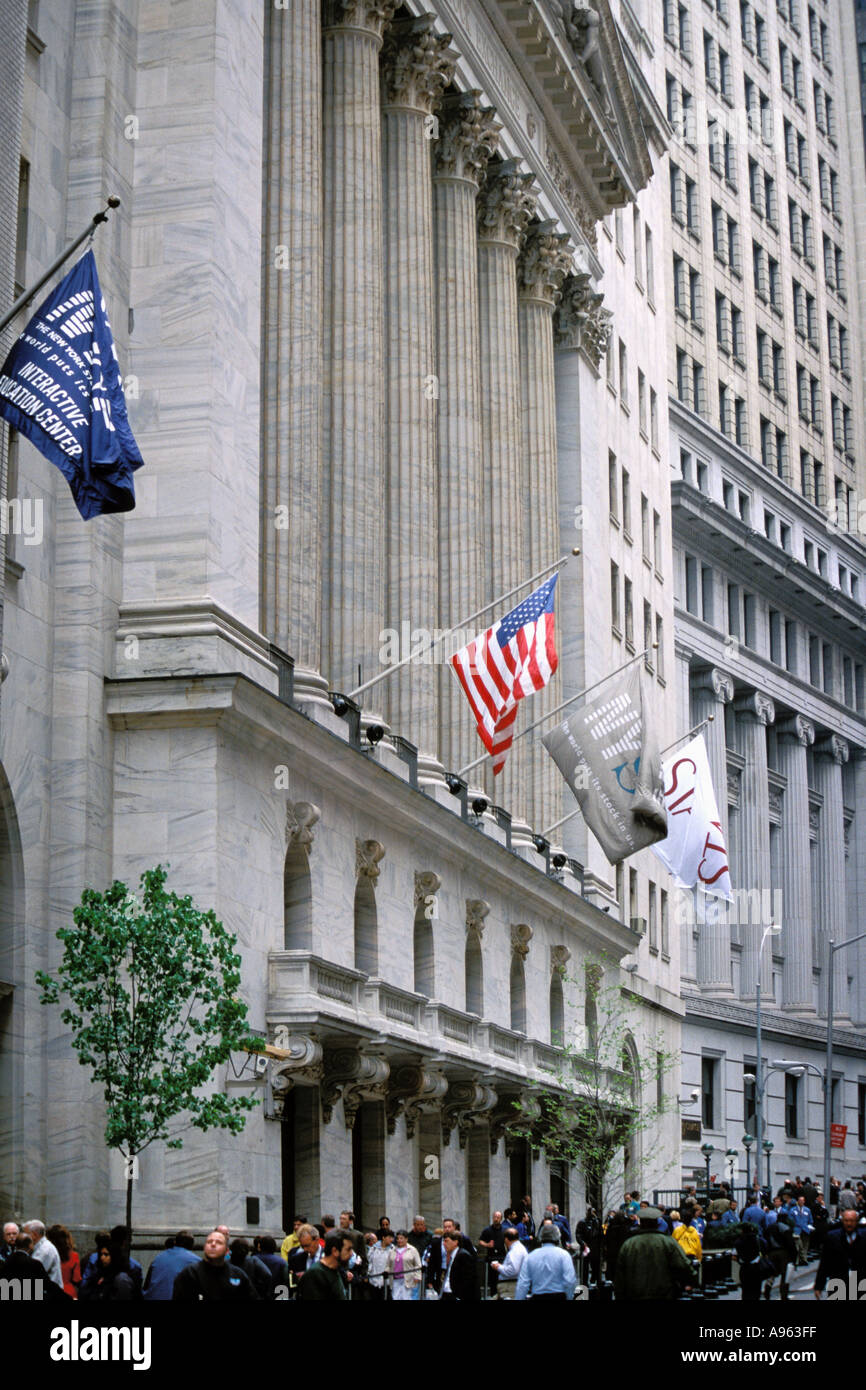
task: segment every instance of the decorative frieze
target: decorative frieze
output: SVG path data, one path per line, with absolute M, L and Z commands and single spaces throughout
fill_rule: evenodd
M 549 141 L 546 146 L 546 167 L 559 191 L 563 196 L 586 239 L 593 249 L 597 249 L 597 225 L 574 180 L 569 174 L 556 148 Z

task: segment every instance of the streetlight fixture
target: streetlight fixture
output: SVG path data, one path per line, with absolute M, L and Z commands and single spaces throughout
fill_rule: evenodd
M 756 1141 L 754 1136 L 747 1132 L 743 1134 L 741 1142 L 746 1153 L 747 1177 L 747 1189 L 751 1190 L 751 1173 L 750 1169 L 751 1155 L 751 1150 Z
M 772 1185 L 770 1171 L 771 1155 L 774 1148 L 773 1142 L 769 1140 L 764 1140 L 762 1146 L 766 1158 L 767 1170 L 767 1186 L 771 1189 Z M 757 1152 L 756 1154 L 756 1165 L 757 1163 Z
M 730 1187 L 733 1192 L 734 1180 L 735 1162 L 738 1157 L 738 1150 L 729 1147 L 726 1151 L 725 1157 L 729 1160 L 730 1174 Z
M 854 937 L 837 943 L 832 938 L 828 940 L 827 961 L 827 1010 L 826 1061 L 824 1095 L 825 1108 L 824 1121 L 824 1171 L 825 1199 L 829 1205 L 830 1183 L 830 1158 L 832 1113 L 833 1039 L 834 988 L 833 983 L 834 959 L 835 953 L 865 939 L 866 933 L 862 933 Z
M 761 967 L 763 951 L 768 936 L 778 936 L 781 932 L 781 924 L 770 924 L 764 928 L 758 953 L 756 991 L 756 1049 L 757 1053 L 756 1070 L 756 1101 L 755 1108 L 757 1140 L 761 1142 L 763 1130 L 763 1121 L 762 1104 L 763 1096 L 762 1075 L 761 1002 Z M 756 1151 L 756 1176 L 760 1187 L 761 1178 L 760 1163 L 760 1146 Z
M 712 1144 L 705 1142 L 701 1147 L 701 1152 L 704 1157 L 706 1165 L 706 1197 L 707 1203 L 709 1203 L 710 1193 L 710 1168 L 711 1158 L 716 1149 Z

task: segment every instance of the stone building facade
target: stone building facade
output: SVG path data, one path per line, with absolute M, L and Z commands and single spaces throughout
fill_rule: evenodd
M 772 1069 L 766 1076 L 765 1122 L 774 1177 L 823 1171 L 827 944 L 862 932 L 866 648 L 864 644 L 863 450 L 860 238 L 862 180 L 847 177 L 863 160 L 862 130 L 848 114 L 859 106 L 843 57 L 845 8 L 819 3 L 697 3 L 665 4 L 666 100 L 676 131 L 669 160 L 673 257 L 669 275 L 672 509 L 676 570 L 678 700 L 684 725 L 715 715 L 705 734 L 731 859 L 735 898 L 726 920 L 683 916 L 684 1089 L 701 1091 L 702 1138 L 719 1150 L 713 1167 L 726 1172 L 725 1150 L 736 1149 L 735 1169 L 744 1180 L 748 1166 L 741 1135 L 755 1132 L 754 1085 L 757 982 L 760 976 L 764 1019 L 763 1060 L 803 1063 L 803 1073 Z M 835 1036 L 832 1120 L 848 1127 L 845 1149 L 833 1153 L 833 1171 L 860 1175 L 866 1161 L 866 957 L 862 943 L 834 954 Z M 697 1131 L 683 1147 L 683 1170 L 704 1172 Z
M 351 1203 L 364 1224 L 454 1212 L 474 1234 L 492 1209 L 523 1194 L 577 1208 L 584 1179 L 512 1132 L 536 1124 L 542 1092 L 567 1085 L 571 1057 L 554 1043 L 588 1046 L 587 970 L 599 964 L 623 991 L 623 1033 L 610 1060 L 652 1104 L 676 1088 L 656 1058 L 679 1049 L 678 944 L 660 907 L 664 879 L 646 855 L 616 875 L 576 818 L 540 837 L 570 810 L 537 742 L 517 741 L 497 787 L 480 772 L 448 781 L 478 754 L 478 742 L 445 664 L 421 664 L 350 698 L 383 669 L 385 643 L 457 623 L 579 544 L 558 586 L 558 677 L 520 716 L 533 719 L 646 648 L 665 740 L 674 737 L 673 592 L 667 497 L 666 325 L 660 301 L 666 189 L 651 178 L 670 131 L 656 100 L 661 46 L 654 7 L 519 0 L 396 6 L 393 0 L 293 0 L 287 7 L 232 0 L 154 8 L 131 0 L 83 0 L 38 11 L 40 49 L 25 73 L 22 154 L 28 161 L 26 273 L 30 281 L 111 192 L 122 210 L 99 234 L 98 260 L 142 456 L 135 512 L 82 525 L 57 473 L 23 441 L 18 444 L 20 487 L 45 500 L 45 542 L 20 552 L 5 608 L 6 681 L 0 763 L 9 787 L 2 834 L 3 1205 L 93 1228 L 119 1209 L 125 1175 L 103 1150 L 99 1109 L 55 1012 L 39 1007 L 33 972 L 56 961 L 55 929 L 68 922 L 83 889 L 169 862 L 171 883 L 214 909 L 238 938 L 249 1018 L 284 1054 L 259 1075 L 242 1056 L 217 1081 L 261 1098 L 241 1137 L 193 1135 L 177 1153 L 157 1146 L 140 1157 L 135 1224 L 154 1232 L 215 1220 L 254 1231 Z M 678 1167 L 676 1109 L 626 1155 L 615 1181 L 667 1185 Z M 632 606 L 614 621 L 611 551 Z M 639 552 L 638 510 L 651 538 Z

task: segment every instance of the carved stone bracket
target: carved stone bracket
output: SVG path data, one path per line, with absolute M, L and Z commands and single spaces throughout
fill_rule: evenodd
M 490 911 L 490 906 L 485 900 L 466 900 L 466 926 L 467 934 L 475 934 L 480 942 L 485 928 L 485 921 Z
M 271 1062 L 271 1087 L 275 1096 L 285 1097 L 296 1084 L 314 1085 L 320 1083 L 324 1075 L 323 1050 L 320 1042 L 311 1036 L 302 1034 L 291 1034 L 287 1039 L 279 1035 L 277 1046 L 292 1053 L 290 1058 Z
M 391 25 L 385 36 L 382 53 L 383 108 L 391 106 L 411 109 L 426 114 L 431 114 L 451 80 L 459 54 L 450 49 L 452 35 L 434 33 L 435 16 L 425 15 L 418 18 L 401 20 Z
M 612 314 L 603 307 L 603 295 L 595 293 L 592 288 L 592 278 L 588 273 L 567 276 L 563 284 L 561 296 L 554 320 L 555 344 L 560 349 L 581 350 L 597 371 L 602 356 L 606 353 L 612 328 Z
M 753 719 L 758 723 L 765 726 L 773 723 L 775 719 L 775 706 L 773 700 L 760 692 L 750 692 L 736 697 L 734 701 L 734 709 L 738 716 Z
M 385 1098 L 390 1071 L 390 1065 L 385 1057 L 351 1048 L 342 1048 L 328 1053 L 325 1058 L 324 1077 L 321 1088 L 321 1097 L 324 1123 L 330 1122 L 337 1099 L 342 1095 L 346 1127 L 353 1128 L 358 1109 L 364 1100 L 381 1100 Z
M 479 241 L 485 241 L 505 243 L 517 251 L 537 205 L 531 190 L 534 181 L 532 173 L 521 172 L 520 160 L 512 159 L 507 161 L 491 163 L 488 167 L 484 184 L 479 197 L 477 213 Z
M 526 924 L 517 924 L 512 926 L 511 937 L 512 951 L 523 960 L 527 958 L 530 942 L 533 936 L 533 929 Z
M 441 886 L 441 877 L 433 871 L 422 871 L 416 870 L 414 877 L 414 904 L 416 913 L 419 907 L 427 906 L 431 897 L 437 894 Z
M 840 765 L 848 763 L 850 753 L 848 741 L 837 734 L 832 734 L 819 740 L 815 745 L 815 756 L 820 757 L 825 757 Z
M 562 977 L 565 973 L 567 964 L 571 957 L 571 952 L 566 946 L 562 944 L 551 946 L 551 974 L 557 973 Z
M 781 721 L 776 725 L 777 736 L 783 740 L 796 742 L 805 747 L 813 745 L 815 741 L 815 727 L 813 722 L 798 714 Z
M 364 840 L 356 839 L 356 875 L 368 877 L 374 885 L 380 874 L 379 864 L 385 854 L 385 847 L 379 842 L 372 839 Z
M 552 219 L 530 226 L 518 263 L 518 294 L 521 298 L 538 300 L 551 309 L 555 307 L 566 275 L 572 265 L 573 252 L 569 245 L 569 234 L 557 232 L 557 222 Z
M 434 177 L 462 179 L 480 186 L 489 160 L 497 149 L 502 126 L 495 121 L 495 108 L 481 105 L 479 90 L 473 90 L 444 97 L 439 112 L 439 136 L 434 145 Z
M 314 840 L 314 827 L 321 817 L 321 812 L 315 804 L 304 801 L 288 803 L 286 809 L 287 848 L 303 847 L 309 854 Z
M 434 1107 L 441 1101 L 448 1091 L 448 1079 L 441 1071 L 421 1065 L 403 1065 L 391 1074 L 386 1105 L 386 1114 L 388 1133 L 394 1135 L 398 1116 L 403 1113 L 405 1118 L 407 1137 L 412 1140 L 416 1131 L 418 1119 L 421 1113 Z
M 497 1094 L 493 1087 L 473 1080 L 457 1080 L 450 1083 L 447 1096 L 442 1105 L 442 1136 L 444 1145 L 449 1146 L 452 1131 L 457 1128 L 460 1148 L 464 1150 L 473 1121 L 493 1109 L 497 1102 Z
M 491 1156 L 495 1156 L 498 1151 L 499 1143 L 504 1137 L 507 1141 L 514 1128 L 529 1129 L 540 1116 L 541 1112 L 539 1102 L 530 1092 L 515 1092 L 500 1096 L 499 1103 L 490 1117 L 490 1148 Z
M 734 696 L 734 683 L 732 677 L 725 672 L 718 668 L 709 668 L 698 673 L 691 678 L 691 685 L 696 690 L 710 692 L 718 702 L 724 705 L 731 702 Z

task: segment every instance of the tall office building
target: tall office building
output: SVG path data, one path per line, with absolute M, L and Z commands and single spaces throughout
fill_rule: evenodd
M 824 1042 L 829 970 L 833 971 L 836 1030 L 831 1105 L 833 1121 L 847 1127 L 845 1146 L 832 1152 L 834 1172 L 861 1173 L 866 1155 L 866 954 L 861 943 L 828 955 L 828 946 L 860 934 L 866 864 L 866 629 L 862 307 L 863 146 L 858 89 L 846 37 L 854 7 L 817 0 L 665 0 L 665 100 L 676 133 L 670 157 L 671 468 L 677 616 L 676 653 L 680 717 L 683 727 L 713 715 L 706 736 L 736 892 L 726 920 L 683 911 L 684 1089 L 700 1089 L 702 1132 L 693 1129 L 683 1151 L 684 1170 L 704 1172 L 699 1143 L 713 1143 L 720 1176 L 730 1147 L 745 1177 L 744 1133 L 769 1141 L 773 1178 L 822 1170 Z M 757 982 L 762 994 L 764 1135 L 755 1136 Z
M 673 594 L 668 506 L 664 283 L 666 186 L 651 178 L 670 131 L 656 98 L 664 51 L 655 7 L 524 0 L 395 4 L 395 0 L 239 0 L 156 6 L 129 0 L 30 6 L 22 135 L 9 128 L 24 169 L 17 254 L 30 283 L 112 192 L 122 208 L 98 234 L 97 256 L 142 456 L 135 512 L 82 524 L 58 473 L 23 440 L 14 441 L 18 492 L 44 501 L 44 541 L 16 539 L 6 567 L 0 842 L 3 1209 L 93 1228 L 121 1212 L 126 1173 L 103 1149 L 99 1106 L 56 1012 L 39 1006 L 34 971 L 57 963 L 56 929 L 68 924 L 82 891 L 169 861 L 172 885 L 212 908 L 238 938 L 250 1023 L 284 1050 L 264 1080 L 226 1068 L 216 1084 L 262 1098 L 241 1136 L 192 1134 L 179 1152 L 156 1145 L 141 1156 L 135 1191 L 136 1226 L 154 1234 L 216 1219 L 253 1232 L 350 1204 L 364 1224 L 455 1212 L 476 1236 L 492 1208 L 526 1193 L 576 1209 L 585 1196 L 583 1173 L 545 1151 L 539 1096 L 570 1081 L 562 1038 L 586 1051 L 595 1027 L 587 978 L 628 988 L 627 1022 L 608 1061 L 639 1103 L 669 1096 L 672 1081 L 660 1059 L 679 1050 L 678 942 L 668 925 L 661 872 L 646 855 L 616 874 L 577 818 L 542 837 L 566 812 L 561 785 L 538 743 L 516 742 L 503 778 L 445 782 L 480 751 L 467 708 L 444 666 L 425 662 L 346 701 L 425 632 L 455 624 L 580 545 L 559 579 L 557 680 L 522 706 L 521 726 L 645 649 L 664 742 L 674 736 Z M 612 1184 L 671 1185 L 680 1157 L 676 1109 L 623 1153 Z

